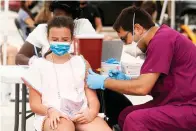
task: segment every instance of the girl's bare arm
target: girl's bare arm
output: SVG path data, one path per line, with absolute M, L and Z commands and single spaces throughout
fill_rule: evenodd
M 41 95 L 38 91 L 37 91 L 23 79 L 24 83 L 26 84 L 29 89 L 29 97 L 30 107 L 32 111 L 33 112 L 39 115 L 46 116 L 47 114 L 48 107 L 47 107 L 42 104 Z
M 89 88 L 88 87 L 86 83 L 85 86 L 85 93 L 87 98 L 88 104 L 88 106 L 90 110 L 93 114 L 95 117 L 96 117 L 99 112 L 100 106 L 100 104 L 97 96 L 96 91 Z M 90 64 L 86 61 L 86 70 L 88 71 L 89 67 L 90 69 Z M 89 72 L 86 72 L 86 77 L 87 75 L 87 73 Z

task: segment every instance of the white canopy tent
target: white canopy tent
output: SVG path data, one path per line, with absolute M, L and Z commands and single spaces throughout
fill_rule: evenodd
M 170 24 L 171 28 L 173 28 L 174 30 L 175 26 L 175 0 L 167 1 L 169 0 L 164 0 L 163 6 L 162 9 L 160 18 L 159 22 L 160 26 L 163 22 L 164 17 L 166 10 L 168 6 L 168 2 L 171 2 L 171 8 L 170 6 L 171 10 L 170 17 L 171 19 Z

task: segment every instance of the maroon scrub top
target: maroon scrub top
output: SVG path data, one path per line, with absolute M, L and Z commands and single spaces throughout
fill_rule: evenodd
M 146 59 L 141 69 L 141 74 L 154 73 L 160 73 L 161 75 L 152 89 L 151 94 L 153 98 L 154 103 L 159 106 L 168 104 L 177 105 L 196 105 L 196 47 L 191 41 L 181 34 L 165 25 L 162 25 L 158 30 L 153 38 L 149 43 L 146 54 Z

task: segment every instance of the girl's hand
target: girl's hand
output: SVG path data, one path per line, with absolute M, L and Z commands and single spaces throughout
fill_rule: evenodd
M 89 108 L 87 108 L 84 110 L 79 112 L 75 115 L 75 119 L 74 117 L 72 121 L 79 124 L 86 124 L 92 122 L 96 116 Z
M 54 129 L 52 130 L 57 129 L 57 126 L 60 121 L 61 116 L 62 117 L 68 120 L 70 119 L 68 117 L 57 110 L 53 108 L 49 108 L 51 109 L 48 109 L 48 116 L 50 121 L 50 125 L 51 129 Z
M 61 113 L 61 117 L 67 119 L 65 120 L 70 120 L 70 118 L 65 114 Z

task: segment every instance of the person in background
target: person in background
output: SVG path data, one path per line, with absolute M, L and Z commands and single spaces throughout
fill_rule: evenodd
M 33 1 L 31 0 L 27 0 L 29 1 L 21 1 L 21 8 L 20 8 L 18 13 L 18 17 L 17 19 L 20 25 L 21 29 L 22 30 L 24 39 L 26 39 L 29 33 L 30 33 L 30 29 L 34 28 L 35 27 L 34 23 L 35 24 L 33 17 L 33 16 L 30 11 L 29 8 L 32 4 Z
M 52 13 L 49 9 L 49 7 L 51 3 L 51 1 L 44 1 L 44 3 L 43 7 L 42 7 L 40 12 L 36 15 L 35 19 L 35 23 L 36 25 L 44 23 L 47 23 L 49 19 L 50 20 L 52 17 Z
M 102 28 L 102 23 L 100 13 L 97 8 L 97 7 L 93 5 L 86 1 L 81 0 L 80 3 L 80 7 L 82 11 L 81 12 L 80 18 L 81 16 L 81 18 L 85 18 L 89 20 L 93 26 L 96 31 L 96 32 L 100 33 L 98 32 L 101 32 Z
M 7 44 L 7 63 L 4 63 L 7 65 L 15 65 L 15 58 L 18 51 L 16 47 L 10 44 Z M 2 43 L 0 43 L 0 65 L 3 65 L 3 63 L 4 65 L 3 61 L 4 47 Z
M 152 19 L 155 23 L 157 25 L 159 24 L 156 23 L 157 13 L 157 7 L 155 2 L 151 1 L 144 1 L 141 6 L 142 10 L 143 9 L 151 15 Z
M 47 38 L 47 24 L 40 24 L 30 33 L 25 42 L 18 53 L 16 57 L 16 64 L 25 65 L 31 64 L 33 61 L 37 59 L 36 52 L 41 52 L 42 57 L 48 50 L 49 48 L 49 46 Z M 75 19 L 76 18 L 79 16 L 79 2 L 75 1 L 61 1 L 55 0 L 51 2 L 50 6 L 50 10 L 53 14 L 53 16 L 68 16 L 74 19 L 74 25 L 75 23 L 74 35 L 85 34 L 94 34 L 96 33 L 89 20 L 85 19 Z

